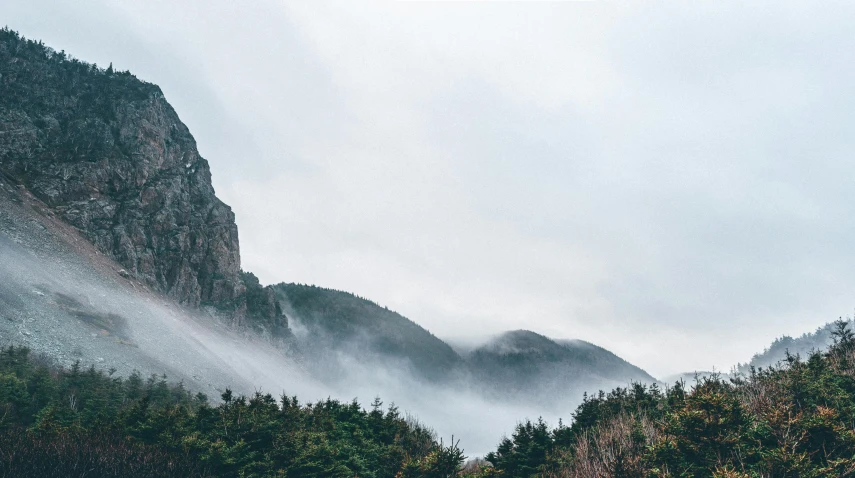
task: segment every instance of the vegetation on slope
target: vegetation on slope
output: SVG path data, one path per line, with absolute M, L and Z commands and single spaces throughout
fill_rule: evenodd
M 387 308 L 350 293 L 309 285 L 284 283 L 273 286 L 289 319 L 302 324 L 308 335 L 306 340 L 324 350 L 340 350 L 357 351 L 363 358 L 367 352 L 386 360 L 404 360 L 411 368 L 424 377 L 437 380 L 449 378 L 449 372 L 461 365 L 462 359 L 450 346 L 414 322 Z
M 605 386 L 610 387 L 635 381 L 650 383 L 657 381 L 645 372 L 604 349 L 583 341 L 555 341 L 542 335 L 526 330 L 517 330 L 504 333 L 467 354 L 466 359 L 472 374 L 495 398 L 522 398 L 527 402 L 539 403 L 544 406 L 556 405 L 555 397 L 568 395 L 581 396 L 584 390 L 596 390 Z
M 855 338 L 844 321 L 839 321 L 833 333 L 833 343 L 827 352 L 815 352 L 805 359 L 790 354 L 780 366 L 764 369 L 751 369 L 748 374 L 726 381 L 717 376 L 702 378 L 690 391 L 681 383 L 663 391 L 659 387 L 638 385 L 586 398 L 576 411 L 573 424 L 551 430 L 541 421 L 523 423 L 486 458 L 496 467 L 485 471 L 480 476 L 526 477 L 531 476 L 562 477 L 677 477 L 816 477 L 849 476 L 855 473 Z
M 8 347 L 0 352 L 0 476 L 72 477 L 77 476 L 185 476 L 414 477 L 453 476 L 464 459 L 457 446 L 437 443 L 431 430 L 401 415 L 393 405 L 384 410 L 378 398 L 367 411 L 356 402 L 346 403 L 328 399 L 317 403 L 300 404 L 295 397 L 284 396 L 278 401 L 268 394 L 255 393 L 252 397 L 236 396 L 226 389 L 219 405 L 213 406 L 203 394 L 193 395 L 180 384 L 169 386 L 163 376 L 144 379 L 137 374 L 124 379 L 89 368 L 54 368 L 32 357 L 26 348 Z
M 287 325 L 276 311 L 274 293 L 240 271 L 238 232 L 231 209 L 215 196 L 208 162 L 200 156 L 193 136 L 166 100 L 158 86 L 137 79 L 131 72 L 97 67 L 4 28 L 0 30 L 0 174 L 11 183 L 22 186 L 49 208 L 50 212 L 78 229 L 95 247 L 121 264 L 123 277 L 139 280 L 183 304 L 213 306 L 236 322 L 287 339 Z
M 654 378 L 639 368 L 629 363 L 603 348 L 581 340 L 565 340 L 557 341 L 528 330 L 515 330 L 503 334 L 472 351 L 469 358 L 475 368 L 487 368 L 491 374 L 509 373 L 526 376 L 532 378 L 544 373 L 544 364 L 557 364 L 562 367 L 564 372 L 583 374 L 625 382 L 632 380 L 648 382 L 655 382 Z
M 290 323 L 302 325 L 304 332 L 302 337 L 307 353 L 316 351 L 328 358 L 328 350 L 348 352 L 363 359 L 372 354 L 386 364 L 402 361 L 419 375 L 435 380 L 462 379 L 494 397 L 521 399 L 528 402 L 542 398 L 553 402 L 555 394 L 574 393 L 581 395 L 582 390 L 627 383 L 631 381 L 655 382 L 653 377 L 606 350 L 583 341 L 556 341 L 530 331 L 522 330 L 507 332 L 461 357 L 447 344 L 417 324 L 395 312 L 351 293 L 302 284 L 280 284 L 273 286 Z
M 771 366 L 784 359 L 787 354 L 807 356 L 813 351 L 825 351 L 833 342 L 833 334 L 837 327 L 836 323 L 828 323 L 812 332 L 805 333 L 798 337 L 783 336 L 774 340 L 772 344 L 761 353 L 755 354 L 748 364 L 741 364 L 737 367 L 743 372 L 747 372 L 752 366 L 756 368 Z
M 384 410 L 378 398 L 367 411 L 354 402 L 329 400 L 301 405 L 296 398 L 257 393 L 250 397 L 236 396 L 226 389 L 217 405 L 179 385 L 169 385 L 164 377 L 132 375 L 126 379 L 76 365 L 68 369 L 56 368 L 30 354 L 26 348 L 8 347 L 0 352 L 0 476 L 182 476 L 501 477 L 679 477 L 816 477 L 847 476 L 855 473 L 855 336 L 841 320 L 832 334 L 834 344 L 825 352 L 816 351 L 806 358 L 791 354 L 777 367 L 758 369 L 726 381 L 715 375 L 703 378 L 689 389 L 681 381 L 668 389 L 640 384 L 586 397 L 574 413 L 572 425 L 551 429 L 541 420 L 523 422 L 486 457 L 489 464 L 462 472 L 463 452 L 454 444 L 437 443 L 431 430 L 405 417 L 393 406 Z

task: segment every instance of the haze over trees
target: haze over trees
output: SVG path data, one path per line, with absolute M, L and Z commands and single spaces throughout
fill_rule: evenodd
M 575 412 L 572 425 L 549 430 L 542 422 L 524 422 L 486 458 L 496 466 L 482 476 L 598 477 L 603 476 L 641 477 L 656 476 L 737 477 L 794 476 L 847 476 L 855 472 L 855 367 L 855 336 L 844 320 L 834 323 L 832 346 L 825 352 L 815 351 L 806 357 L 790 355 L 779 365 L 762 369 L 751 368 L 748 374 L 725 380 L 715 375 L 703 378 L 691 387 L 679 382 L 668 388 L 638 385 L 587 397 Z
M 196 151 L 195 141 L 156 86 L 109 67 L 103 70 L 6 29 L 0 30 L 0 176 L 0 330 L 19 343 L 0 348 L 0 476 L 245 476 L 365 477 L 696 476 L 844 476 L 855 473 L 855 339 L 844 320 L 796 339 L 783 337 L 729 379 L 712 373 L 693 384 L 665 384 L 600 346 L 577 340 L 556 340 L 524 329 L 487 338 L 467 351 L 457 350 L 405 316 L 348 292 L 290 282 L 265 287 L 253 273 L 241 269 L 236 225 L 231 210 L 214 195 L 207 163 Z M 499 411 L 576 409 L 556 424 L 522 415 L 507 437 L 496 436 L 484 460 L 467 463 L 460 441 L 467 436 L 443 436 L 379 397 L 369 404 L 331 398 L 302 402 L 295 396 L 221 385 L 236 369 L 288 389 L 286 378 L 313 378 L 323 384 L 381 386 L 380 375 L 406 388 L 472 433 L 484 420 L 499 421 Z M 57 277 L 36 268 L 58 258 L 78 260 L 88 266 Z M 147 370 L 172 368 L 181 378 L 134 371 L 136 367 Z M 174 308 L 148 306 L 166 300 Z M 176 330 L 188 335 L 170 343 Z
M 569 413 L 583 392 L 653 378 L 601 348 L 580 342 L 559 343 L 547 337 L 520 331 L 494 338 L 482 337 L 478 351 L 462 354 L 413 321 L 374 302 L 341 291 L 297 284 L 263 285 L 251 271 L 241 270 L 237 229 L 232 211 L 215 196 L 207 161 L 200 156 L 193 137 L 157 87 L 126 72 L 99 68 L 6 29 L 0 31 L 0 240 L 0 269 L 7 279 L 0 284 L 0 333 L 68 368 L 76 361 L 114 368 L 125 378 L 135 370 L 172 376 L 215 398 L 227 387 L 249 396 L 257 386 L 278 392 L 294 381 L 308 399 L 389 396 L 430 418 L 439 430 L 474 429 L 463 440 L 482 452 L 492 445 L 493 436 L 513 424 L 518 415 L 541 414 L 540 405 L 549 403 L 548 417 Z M 518 348 L 493 346 L 521 334 L 539 338 Z M 431 395 L 447 400 L 465 398 L 466 408 L 450 410 Z M 558 402 L 544 398 L 562 394 L 569 399 Z M 476 419 L 465 426 L 461 418 Z
M 354 401 L 348 404 L 333 400 L 302 404 L 294 397 L 276 398 L 260 392 L 246 398 L 226 389 L 215 406 L 202 394 L 194 395 L 181 384 L 169 385 L 164 377 L 132 375 L 126 379 L 76 364 L 68 370 L 51 366 L 45 359 L 34 358 L 26 348 L 7 347 L 0 352 L 0 476 L 82 476 L 83 467 L 99 476 L 305 476 L 515 477 L 686 476 L 713 477 L 789 476 L 844 476 L 855 471 L 855 405 L 855 335 L 842 320 L 835 324 L 832 346 L 825 352 L 815 352 L 805 359 L 790 354 L 784 363 L 726 381 L 717 376 L 705 377 L 690 387 L 681 382 L 665 388 L 638 384 L 586 397 L 573 415 L 571 424 L 550 428 L 543 420 L 521 422 L 478 467 L 463 472 L 464 455 L 455 442 L 442 443 L 429 428 L 401 414 L 393 404 L 385 408 L 378 397 L 367 411 Z
M 367 410 L 355 401 L 347 403 L 329 399 L 315 403 L 300 403 L 296 397 L 277 397 L 259 392 L 246 398 L 227 389 L 213 406 L 204 394 L 189 392 L 182 383 L 168 384 L 166 377 L 131 375 L 126 379 L 75 364 L 69 369 L 51 366 L 47 360 L 32 356 L 28 349 L 10 346 L 0 352 L 0 476 L 68 477 L 73 476 L 241 476 L 372 477 L 417 476 L 443 476 L 444 470 L 457 470 L 464 458 L 455 444 L 442 444 L 429 428 L 402 414 L 393 404 L 385 407 L 378 397 Z

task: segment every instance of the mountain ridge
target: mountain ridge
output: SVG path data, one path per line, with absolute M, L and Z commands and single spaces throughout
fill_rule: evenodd
M 10 204 L 1 234 L 14 238 L 18 220 L 36 223 L 50 236 L 55 233 L 55 220 L 77 232 L 51 245 L 63 249 L 82 237 L 92 245 L 73 260 L 98 261 L 98 268 L 85 268 L 97 285 L 81 291 L 60 283 L 41 288 L 44 275 L 21 274 L 21 287 L 0 290 L 0 311 L 10 322 L 0 329 L 22 334 L 40 352 L 59 354 L 66 362 L 77 350 L 60 334 L 44 334 L 53 342 L 49 347 L 31 331 L 28 316 L 37 316 L 52 328 L 62 327 L 60 320 L 74 321 L 74 341 L 95 327 L 95 336 L 109 338 L 109 342 L 95 340 L 82 356 L 95 358 L 101 347 L 117 358 L 125 347 L 143 346 L 169 357 L 181 355 L 155 343 L 157 331 L 143 329 L 149 324 L 137 304 L 148 299 L 149 290 L 193 311 L 193 318 L 225 317 L 231 326 L 275 339 L 298 367 L 303 367 L 331 380 L 348 379 L 352 364 L 386 369 L 391 380 L 409 380 L 410 376 L 479 393 L 494 386 L 490 374 L 504 358 L 495 354 L 476 362 L 457 353 L 451 346 L 408 318 L 350 293 L 300 284 L 262 285 L 255 275 L 241 269 L 237 228 L 232 210 L 215 196 L 208 163 L 199 153 L 194 139 L 156 85 L 139 80 L 130 73 L 99 68 L 3 29 L 0 35 L 0 176 Z M 653 380 L 613 359 L 605 349 L 560 344 L 542 336 L 541 352 L 556 351 L 558 359 L 551 362 L 537 359 L 529 363 L 533 368 L 551 366 L 529 376 L 547 380 L 550 370 L 567 379 L 585 378 L 584 387 L 599 387 L 593 379 Z M 187 354 L 186 362 L 208 353 L 222 361 L 236 352 L 222 345 L 235 337 L 216 337 L 216 352 L 203 343 L 199 355 Z M 139 352 L 139 363 L 179 370 L 188 365 Z M 127 304 L 112 304 L 102 297 L 116 285 L 124 293 L 145 295 L 128 299 Z M 527 377 L 510 375 L 519 380 L 508 386 L 528 399 L 540 390 L 522 385 Z M 40 239 L 32 235 L 21 239 L 20 247 L 34 249 Z M 50 253 L 51 260 L 69 260 L 66 255 Z M 611 367 L 610 371 L 595 371 L 597 367 Z M 553 382 L 551 390 L 564 390 Z
M 389 359 L 404 359 L 409 361 L 409 366 L 425 376 L 434 379 L 439 379 L 442 374 L 455 371 L 463 363 L 458 354 L 446 343 L 413 321 L 372 301 L 348 292 L 311 285 L 279 283 L 273 286 L 290 322 L 303 325 L 310 350 L 316 350 L 321 346 L 351 353 L 370 353 Z M 354 346 L 360 350 L 351 350 Z

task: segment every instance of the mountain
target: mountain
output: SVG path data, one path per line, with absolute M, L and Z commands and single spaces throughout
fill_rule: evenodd
M 819 327 L 813 332 L 807 332 L 795 338 L 787 335 L 777 338 L 761 352 L 755 353 L 747 363 L 738 363 L 734 368 L 736 373 L 748 374 L 751 368 L 759 369 L 779 365 L 786 359 L 787 353 L 805 358 L 809 357 L 813 351 L 824 352 L 833 345 L 833 337 L 832 333 L 836 327 L 835 323 L 827 323 L 823 326 Z M 731 373 L 716 371 L 697 371 L 677 374 L 664 378 L 665 383 L 672 383 L 681 380 L 690 386 L 702 380 L 713 377 L 728 379 L 732 377 Z M 847 322 L 852 326 L 852 319 Z
M 257 289 L 248 295 L 269 305 L 252 307 L 258 321 L 274 332 L 288 328 L 274 312 L 272 290 L 260 292 L 257 284 L 246 282 L 241 276 L 238 233 L 232 210 L 215 196 L 208 162 L 199 155 L 194 139 L 156 85 L 141 81 L 129 73 L 100 69 L 4 29 L 0 34 L 0 171 L 11 184 L 23 186 L 55 215 L 80 231 L 98 250 L 119 262 L 128 274 L 183 304 L 212 306 L 242 324 L 247 316 L 247 287 Z
M 832 345 L 833 341 L 832 333 L 835 328 L 835 323 L 828 323 L 812 332 L 807 332 L 798 337 L 783 336 L 774 340 L 763 352 L 755 354 L 748 363 L 737 365 L 738 371 L 747 372 L 750 367 L 769 367 L 785 359 L 788 352 L 792 355 L 799 355 L 803 358 L 808 357 L 812 351 L 825 351 Z M 853 321 L 849 321 L 851 327 Z
M 471 351 L 466 357 L 470 372 L 480 382 L 491 389 L 497 397 L 538 400 L 546 405 L 554 404 L 557 398 L 572 394 L 581 395 L 584 391 L 593 392 L 618 386 L 625 386 L 631 382 L 656 383 L 655 379 L 644 371 L 602 348 L 581 340 L 565 340 L 557 341 L 528 330 L 518 330 L 503 333 Z
M 100 251 L 80 231 L 64 222 L 53 210 L 21 186 L 0 175 L 0 325 L 0 343 L 25 346 L 48 361 L 68 368 L 78 361 L 83 364 L 114 368 L 119 376 L 127 377 L 136 370 L 144 374 L 166 374 L 173 380 L 183 380 L 188 387 L 216 397 L 227 387 L 249 391 L 260 384 L 279 387 L 286 378 L 299 373 L 278 347 L 223 326 L 204 311 L 183 306 L 154 289 L 124 273 L 122 265 Z M 249 354 L 265 355 L 265 363 L 258 362 Z M 275 363 L 277 374 L 271 376 L 267 370 Z
M 327 355 L 332 350 L 365 359 L 369 356 L 388 362 L 402 362 L 403 367 L 414 370 L 423 376 L 435 380 L 446 379 L 462 366 L 462 359 L 450 346 L 414 322 L 399 314 L 373 302 L 350 293 L 309 285 L 281 283 L 273 286 L 287 316 L 297 330 L 302 327 L 302 335 L 298 334 L 298 341 L 302 339 L 306 353 L 322 351 Z
M 275 284 L 274 289 L 295 332 L 297 343 L 303 344 L 304 353 L 329 356 L 332 351 L 351 358 L 356 357 L 363 361 L 372 359 L 402 366 L 432 380 L 457 380 L 495 390 L 496 394 L 519 400 L 528 400 L 541 395 L 552 398 L 546 391 L 563 392 L 572 389 L 595 391 L 635 381 L 649 383 L 657 382 L 650 375 L 603 348 L 580 340 L 556 341 L 531 331 L 520 330 L 503 333 L 462 356 L 446 343 L 407 318 L 378 304 L 350 293 L 309 285 Z
M 765 368 L 733 381 L 715 374 L 702 378 L 690 387 L 678 383 L 667 389 L 637 385 L 587 397 L 576 410 L 573 423 L 550 430 L 543 421 L 524 420 L 485 457 L 495 467 L 478 476 L 642 477 L 647 476 L 735 477 L 849 476 L 855 467 L 855 440 L 850 427 L 855 419 L 855 390 L 852 379 L 855 374 L 855 335 L 845 322 L 835 326 L 835 341 L 825 352 L 815 352 L 808 358 L 793 356 L 781 367 Z
M 194 139 L 157 87 L 125 72 L 95 67 L 5 29 L 0 31 L 0 343 L 26 346 L 39 358 L 69 368 L 78 362 L 123 376 L 161 374 L 217 398 L 229 387 L 242 394 L 262 388 L 278 395 L 284 391 L 310 399 L 384 396 L 430 420 L 438 429 L 454 431 L 465 424 L 475 448 L 484 450 L 523 413 L 538 413 L 533 404 L 547 403 L 552 417 L 568 417 L 583 393 L 653 378 L 601 348 L 579 341 L 557 342 L 529 331 L 510 332 L 464 355 L 414 322 L 378 304 L 346 292 L 297 284 L 263 285 L 254 274 L 241 269 L 237 229 L 231 209 L 215 196 L 207 161 L 199 155 Z M 448 409 L 450 401 L 467 405 Z
M 199 153 L 194 139 L 157 86 L 140 80 L 130 73 L 98 68 L 5 29 L 0 30 L 0 183 L 7 193 L 0 218 L 0 232 L 21 249 L 14 256 L 20 262 L 34 262 L 30 269 L 39 270 L 38 260 L 25 254 L 43 246 L 45 257 L 52 258 L 46 270 L 62 264 L 78 264 L 81 278 L 91 275 L 98 288 L 129 287 L 144 293 L 160 294 L 192 310 L 230 319 L 231 325 L 261 332 L 262 336 L 285 338 L 300 349 L 308 366 L 337 357 L 379 360 L 432 379 L 446 379 L 468 370 L 488 379 L 507 363 L 506 378 L 532 379 L 531 369 L 522 373 L 512 357 L 485 346 L 466 360 L 440 339 L 402 315 L 345 292 L 297 284 L 262 285 L 255 275 L 241 270 L 237 228 L 232 210 L 215 196 L 208 163 Z M 11 282 L 0 296 L 7 314 L 34 290 L 51 299 L 40 315 L 67 314 L 82 318 L 106 333 L 132 340 L 134 327 L 90 293 L 52 282 L 45 290 L 35 283 L 43 279 L 23 281 L 15 292 Z M 649 379 L 603 349 L 580 342 L 555 343 L 542 337 L 541 351 L 529 357 L 526 367 L 542 368 L 540 376 L 560 370 L 564 377 L 600 377 L 611 380 Z M 520 344 L 523 332 L 511 332 L 500 340 Z M 291 337 L 288 316 L 302 332 L 299 338 Z M 23 223 L 36 230 L 20 235 Z M 91 247 L 77 241 L 80 235 Z M 7 259 L 10 268 L 18 264 Z

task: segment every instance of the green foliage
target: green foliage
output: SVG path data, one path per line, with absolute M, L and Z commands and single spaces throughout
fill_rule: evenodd
M 583 341 L 573 340 L 554 340 L 526 329 L 506 332 L 475 348 L 466 357 L 472 377 L 481 384 L 481 391 L 492 398 L 548 406 L 553 405 L 556 396 L 579 396 L 586 390 L 607 380 L 614 380 L 619 383 L 633 380 L 654 381 L 646 372 L 630 364 L 604 349 Z
M 427 477 L 454 476 L 464 460 L 460 448 L 437 443 L 431 430 L 402 416 L 394 405 L 384 409 L 379 399 L 366 411 L 356 401 L 345 403 L 329 399 L 315 403 L 300 404 L 295 397 L 282 396 L 280 400 L 259 392 L 247 398 L 226 390 L 217 406 L 209 404 L 205 394 L 193 394 L 181 384 L 169 384 L 163 375 L 144 378 L 137 373 L 125 379 L 76 364 L 68 369 L 51 367 L 32 357 L 26 348 L 8 347 L 0 352 L 0 476 L 82 476 L 79 466 L 91 466 L 95 476 L 229 476 L 370 477 L 420 476 Z M 97 458 L 107 452 L 110 459 Z
M 546 464 L 548 454 L 552 451 L 553 437 L 543 419 L 538 419 L 537 422 L 526 421 L 525 423 L 518 424 L 511 438 L 504 438 L 499 445 L 497 451 L 489 453 L 486 458 L 490 462 L 510 476 L 529 476 L 536 473 Z
M 785 336 L 775 339 L 771 345 L 761 353 L 755 354 L 749 363 L 738 365 L 739 371 L 747 374 L 752 366 L 756 368 L 771 366 L 784 359 L 788 353 L 806 356 L 813 351 L 826 351 L 834 341 L 834 333 L 840 322 L 851 324 L 851 320 L 841 319 L 818 328 L 814 332 L 806 333 L 798 337 Z
M 569 428 L 562 425 L 549 432 L 541 422 L 520 424 L 511 438 L 504 439 L 488 458 L 496 467 L 474 475 L 514 477 L 547 476 L 597 477 L 604 476 L 645 477 L 821 477 L 848 476 L 855 473 L 855 336 L 844 321 L 839 321 L 832 330 L 833 344 L 827 352 L 815 352 L 805 359 L 788 354 L 785 362 L 778 366 L 760 370 L 750 369 L 748 374 L 726 381 L 716 375 L 702 379 L 689 390 L 680 382 L 667 390 L 639 385 L 585 398 L 574 415 L 574 423 Z
M 4 77 L 2 82 L 4 106 L 21 110 L 38 119 L 46 108 L 56 111 L 65 111 L 67 104 L 54 104 L 58 102 L 72 102 L 77 110 L 74 115 L 92 117 L 113 117 L 115 111 L 112 105 L 122 102 L 146 100 L 152 93 L 161 93 L 157 86 L 139 80 L 127 71 L 117 72 L 112 69 L 112 64 L 105 70 L 72 57 L 64 52 L 58 52 L 40 42 L 25 39 L 7 27 L 0 30 L 0 58 L 5 67 L 1 69 Z M 60 123 L 69 122 L 68 126 L 78 132 L 93 132 L 85 126 L 70 124 L 75 118 L 57 117 Z M 16 76 L 20 74 L 21 65 L 28 65 L 32 70 L 28 81 L 14 81 Z M 60 87 L 62 95 L 49 95 L 44 92 Z M 83 147 L 70 152 L 84 155 Z M 89 137 L 78 138 L 78 142 L 88 143 Z M 95 141 L 88 147 L 95 147 Z
M 285 313 L 303 324 L 309 333 L 308 339 L 314 346 L 307 347 L 316 350 L 327 350 L 346 347 L 357 349 L 360 356 L 371 355 L 382 361 L 403 361 L 419 376 L 433 380 L 447 380 L 452 375 L 449 370 L 455 370 L 462 365 L 462 359 L 450 346 L 417 324 L 397 313 L 368 300 L 349 293 L 310 285 L 281 283 L 273 286 L 285 309 Z
M 461 467 L 466 458 L 458 445 L 460 441 L 455 442 L 452 436 L 452 443 L 446 447 L 441 440 L 439 445 L 431 450 L 427 455 L 420 458 L 408 457 L 401 471 L 396 478 L 449 478 L 457 476 L 461 472 Z

